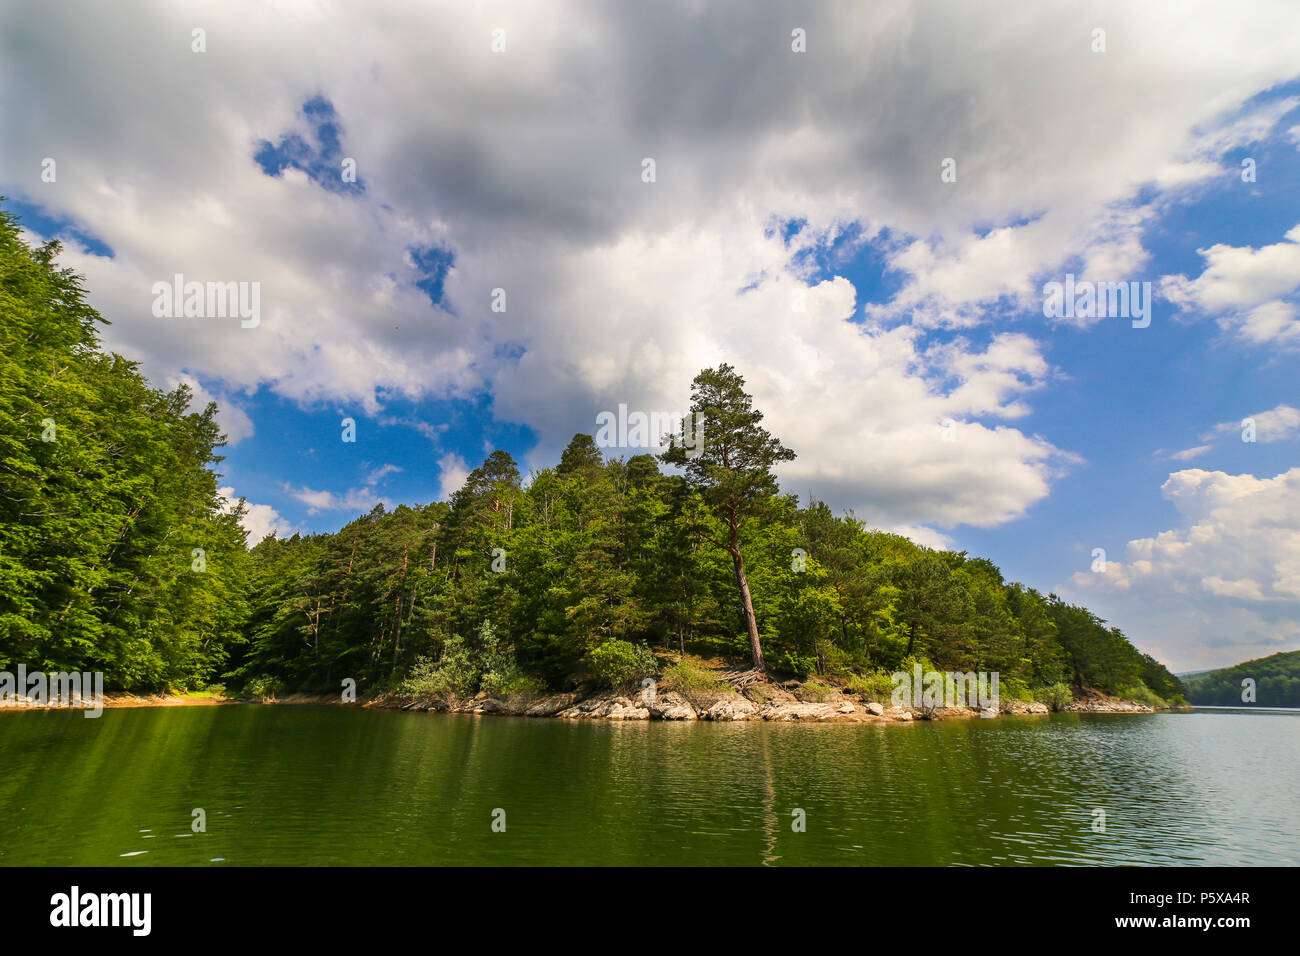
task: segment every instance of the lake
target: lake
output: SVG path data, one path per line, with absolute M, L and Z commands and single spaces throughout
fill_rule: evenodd
M 0 864 L 88 866 L 654 864 L 689 865 L 1300 864 L 1300 713 L 1203 712 L 1147 715 L 1065 715 L 906 724 L 818 725 L 771 723 L 582 722 L 319 707 L 236 705 L 106 710 L 99 720 L 66 711 L 0 713 Z M 206 832 L 192 832 L 195 809 L 205 813 Z

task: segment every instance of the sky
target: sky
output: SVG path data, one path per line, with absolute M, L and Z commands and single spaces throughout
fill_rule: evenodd
M 1177 672 L 1209 668 L 1300 647 L 1300 7 L 1293 2 L 995 3 L 538 3 L 122 2 L 93 4 L 7 0 L 0 5 L 0 190 L 34 242 L 56 237 L 105 318 L 104 345 L 134 360 L 160 388 L 188 382 L 199 404 L 215 399 L 228 437 L 222 493 L 247 500 L 249 536 L 335 530 L 370 507 L 444 499 L 493 448 L 506 448 L 526 471 L 552 465 L 575 432 L 595 433 L 600 412 L 684 412 L 695 373 L 724 361 L 736 366 L 772 431 L 799 455 L 777 471 L 783 487 L 924 543 L 992 558 L 1009 578 L 1088 606 Z M 257 284 L 256 321 L 159 308 L 157 287 L 182 281 Z M 1050 309 L 1050 283 L 1133 283 L 1146 316 Z

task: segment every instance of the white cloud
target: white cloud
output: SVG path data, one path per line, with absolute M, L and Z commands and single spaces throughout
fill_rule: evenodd
M 1246 427 L 1247 418 L 1253 423 L 1255 440 L 1261 443 L 1270 443 L 1289 440 L 1300 436 L 1300 409 L 1281 403 L 1273 409 L 1255 413 L 1240 421 L 1230 421 L 1219 424 L 1203 437 L 1208 438 L 1230 434 L 1240 435 Z
M 1295 304 L 1283 299 L 1300 291 L 1300 224 L 1285 233 L 1285 241 L 1255 249 L 1218 244 L 1199 251 L 1207 265 L 1199 277 L 1190 280 L 1184 275 L 1167 276 L 1162 281 L 1162 290 L 1166 297 L 1181 307 L 1217 316 L 1221 327 L 1233 330 L 1251 344 L 1273 344 L 1286 347 L 1300 346 L 1300 325 Z
M 283 489 L 287 494 L 308 506 L 308 514 L 313 515 L 323 511 L 333 511 L 368 512 L 378 503 L 388 503 L 388 499 L 376 493 L 375 489 L 370 486 L 358 487 L 339 493 L 326 490 L 316 490 L 306 486 L 296 487 L 286 484 Z
M 1129 542 L 1125 561 L 1108 561 L 1104 574 L 1080 572 L 1071 581 L 1091 606 L 1113 611 L 1130 634 L 1162 634 L 1160 651 L 1181 670 L 1225 665 L 1292 648 L 1300 631 L 1300 470 L 1299 466 L 1269 479 L 1193 468 L 1172 473 L 1162 487 L 1163 496 L 1177 508 L 1182 520 L 1180 527 Z
M 401 473 L 404 470 L 400 467 L 392 464 L 384 464 L 378 468 L 374 469 L 367 474 L 364 483 L 369 486 L 378 484 L 391 474 Z
M 462 487 L 470 472 L 468 464 L 460 455 L 449 453 L 441 457 L 438 461 L 440 473 L 439 500 L 445 501 L 450 499 L 451 495 Z
M 1079 260 L 1078 276 L 1114 279 L 1145 267 L 1141 235 L 1157 203 L 1210 175 L 1216 151 L 1271 130 L 1279 107 L 1241 107 L 1297 72 L 1300 32 L 1293 3 L 1258 2 L 1248 17 L 1218 3 L 1101 3 L 1083 23 L 1071 9 L 1031 5 L 1009 20 L 1001 3 L 816 5 L 800 10 L 809 52 L 792 54 L 778 8 L 672 3 L 612 7 L 372 3 L 361 16 L 342 3 L 268 5 L 231 2 L 204 11 L 209 53 L 190 53 L 191 14 L 169 3 L 125 0 L 110 7 L 10 6 L 0 20 L 0 185 L 97 235 L 116 252 L 112 260 L 71 248 L 66 256 L 109 319 L 105 339 L 159 381 L 185 368 L 226 394 L 263 387 L 293 400 L 346 402 L 378 415 L 386 395 L 454 397 L 491 393 L 496 416 L 535 428 L 546 462 L 603 407 L 680 408 L 697 369 L 730 360 L 746 377 L 773 430 L 801 454 L 781 478 L 885 526 L 993 525 L 1024 514 L 1072 459 L 1045 437 L 1015 428 L 1051 375 L 1032 323 L 1022 333 L 990 337 L 974 326 L 1041 302 L 1034 279 Z M 270 179 L 251 158 L 257 141 L 304 129 L 300 106 L 318 93 L 330 99 L 366 195 L 336 195 L 294 170 Z M 791 293 L 815 280 L 796 253 L 853 225 L 891 238 L 890 264 L 907 274 L 892 302 L 858 307 L 860 290 L 841 277 L 807 288 L 807 312 L 791 311 Z M 189 278 L 261 282 L 263 319 L 256 330 L 217 320 L 157 320 L 149 312 L 151 284 L 180 272 Z M 442 244 L 456 253 L 439 310 L 414 285 L 408 247 Z M 346 492 L 294 491 L 310 508 L 354 507 L 379 500 L 366 486 Z M 1288 319 L 1259 302 L 1246 334 L 1285 340 Z M 921 330 L 945 324 L 972 328 L 970 340 L 933 348 Z M 808 222 L 789 247 L 763 231 L 788 217 Z M 1089 51 L 1092 23 L 1107 24 L 1109 51 Z M 43 156 L 59 160 L 58 183 L 38 181 Z M 489 31 L 506 29 L 507 53 L 490 53 Z M 940 162 L 956 158 L 958 182 L 940 182 Z M 1167 192 L 1143 207 L 1134 198 L 1150 183 Z M 643 157 L 657 159 L 657 182 L 640 181 Z M 507 312 L 488 310 L 495 288 L 507 290 Z M 443 466 L 444 487 L 465 468 Z
M 302 531 L 280 515 L 276 509 L 269 505 L 244 502 L 246 511 L 241 520 L 241 524 L 247 533 L 247 547 L 252 548 L 268 535 L 274 533 L 281 537 L 286 537 Z M 223 499 L 226 512 L 232 510 L 237 502 L 234 488 L 227 486 L 218 489 L 218 495 Z

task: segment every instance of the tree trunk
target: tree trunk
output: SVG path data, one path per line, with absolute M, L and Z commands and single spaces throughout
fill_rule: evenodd
M 747 625 L 753 667 L 756 671 L 765 672 L 765 664 L 762 652 L 750 591 L 745 574 L 742 556 L 737 548 L 732 553 L 738 587 Z

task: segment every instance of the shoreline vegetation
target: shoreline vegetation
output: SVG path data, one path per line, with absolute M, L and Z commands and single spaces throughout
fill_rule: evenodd
M 1190 710 L 1190 706 L 1158 705 L 1117 698 L 1092 689 L 1081 695 L 1055 698 L 1050 702 L 1000 697 L 996 706 L 894 706 L 889 696 L 822 681 L 776 680 L 714 662 L 684 661 L 697 674 L 688 686 L 676 681 L 677 690 L 614 688 L 588 684 L 569 691 L 492 695 L 485 691 L 466 696 L 444 693 L 419 695 L 385 692 L 348 702 L 339 693 L 269 691 L 266 697 L 226 697 L 222 688 L 200 693 L 174 694 L 114 694 L 104 696 L 103 709 L 244 704 L 342 706 L 404 711 L 585 720 L 747 721 L 869 723 L 1048 715 L 1052 713 L 1115 713 L 1138 714 Z M 34 706 L 19 704 L 1 710 L 77 709 L 70 705 L 48 703 Z M 666 668 L 670 674 L 684 662 L 672 662 Z
M 194 412 L 191 389 L 156 390 L 129 361 L 99 348 L 100 315 L 87 304 L 80 276 L 57 265 L 59 243 L 28 247 L 14 217 L 0 213 L 0 445 L 0 672 L 94 672 L 121 707 L 176 700 L 182 690 L 272 700 L 289 689 L 414 708 L 626 719 L 887 719 L 891 673 L 998 674 L 1002 700 L 1024 702 L 1024 710 L 1178 707 L 1185 688 L 1168 669 L 1091 611 L 1010 580 L 989 559 L 923 545 L 779 488 L 774 471 L 797 456 L 766 429 L 739 372 L 724 363 L 696 375 L 676 434 L 649 434 L 662 415 L 635 411 L 617 436 L 576 433 L 555 465 L 523 474 L 508 451 L 494 450 L 445 501 L 387 509 L 382 503 L 333 533 L 270 535 L 250 549 L 241 520 L 246 506 L 223 491 L 216 403 Z M 320 438 L 323 460 L 354 467 L 369 420 L 349 418 Z M 655 681 L 656 701 L 642 705 L 642 681 Z

